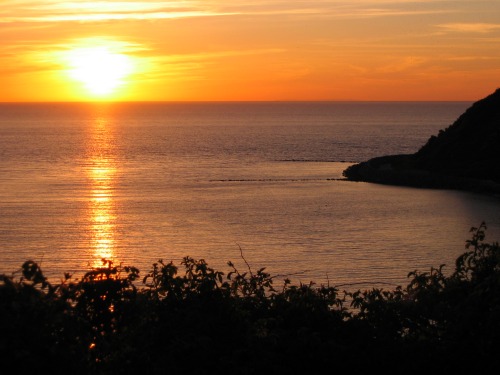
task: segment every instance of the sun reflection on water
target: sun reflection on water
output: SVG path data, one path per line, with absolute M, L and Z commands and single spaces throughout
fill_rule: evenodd
M 113 133 L 106 118 L 101 117 L 94 120 L 89 147 L 88 172 L 90 183 L 90 192 L 89 215 L 92 246 L 93 253 L 91 266 L 96 267 L 102 266 L 102 259 L 113 260 L 115 256 L 115 243 L 116 221 L 114 194 L 115 189 L 116 171 Z

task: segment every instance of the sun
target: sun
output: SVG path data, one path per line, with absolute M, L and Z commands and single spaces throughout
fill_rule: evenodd
M 133 68 L 131 58 L 126 55 L 112 51 L 109 47 L 103 46 L 98 46 L 94 47 L 84 47 L 74 49 L 68 52 L 69 75 L 74 79 L 82 83 L 87 91 L 92 95 L 98 97 L 107 97 L 117 91 L 120 87 L 126 83 L 126 79 L 132 72 Z

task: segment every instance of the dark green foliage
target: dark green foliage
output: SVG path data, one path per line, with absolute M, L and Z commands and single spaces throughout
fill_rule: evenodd
M 377 290 L 353 293 L 353 304 L 359 308 L 359 313 L 352 319 L 359 320 L 370 328 L 374 334 L 382 339 L 397 340 L 409 348 L 416 348 L 421 355 L 420 363 L 428 363 L 436 371 L 447 373 L 455 372 L 490 373 L 500 365 L 498 350 L 500 346 L 500 248 L 497 242 L 490 244 L 484 242 L 486 225 L 482 223 L 479 228 L 471 228 L 472 238 L 466 242 L 467 251 L 456 260 L 455 271 L 448 277 L 443 274 L 443 265 L 428 272 L 421 273 L 416 271 L 409 274 L 411 280 L 406 288 L 388 292 Z
M 492 373 L 500 364 L 497 354 L 500 338 L 500 251 L 498 243 L 484 243 L 486 226 L 472 229 L 472 239 L 466 242 L 466 252 L 457 259 L 455 270 L 449 277 L 444 274 L 443 266 L 426 272 L 411 272 L 409 285 L 391 290 L 374 289 L 343 294 L 335 287 L 306 284 L 294 285 L 287 279 L 277 288 L 273 278 L 263 269 L 253 272 L 250 267 L 243 273 L 230 262 L 228 274 L 210 268 L 204 260 L 184 258 L 180 267 L 159 260 L 141 280 L 137 268 L 117 266 L 103 259 L 103 266 L 91 270 L 80 279 L 71 280 L 69 275 L 58 285 L 49 284 L 36 262 L 28 261 L 23 264 L 20 276 L 0 275 L 0 346 L 3 368 L 13 368 L 18 373 L 118 374 L 145 373 L 212 374 L 224 371 L 236 374 L 272 373 L 277 374 L 318 374 L 339 372 L 401 374 L 433 373 L 448 374 L 453 372 Z

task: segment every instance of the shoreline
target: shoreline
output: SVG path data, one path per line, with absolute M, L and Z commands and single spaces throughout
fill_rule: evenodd
M 464 191 L 492 196 L 500 198 L 500 183 L 491 180 L 487 180 L 458 175 L 444 171 L 435 171 L 418 167 L 413 154 L 403 154 L 399 155 L 391 155 L 373 158 L 367 161 L 351 165 L 342 172 L 347 181 L 358 182 L 366 182 L 389 185 L 413 187 L 415 188 L 459 190 Z

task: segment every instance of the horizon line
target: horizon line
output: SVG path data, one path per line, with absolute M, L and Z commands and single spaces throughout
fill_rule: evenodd
M 445 102 L 450 103 L 458 103 L 473 102 L 476 100 L 392 100 L 370 100 L 348 99 L 329 99 L 311 100 L 292 99 L 288 100 L 115 100 L 117 101 L 109 100 L 86 100 L 64 101 L 0 101 L 0 105 L 5 104 L 145 104 L 149 103 L 153 104 L 180 103 L 204 103 L 208 104 L 219 103 L 416 103 L 420 102 L 425 103 L 441 103 Z

